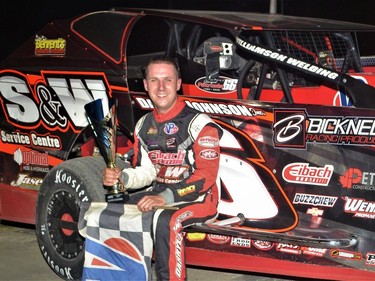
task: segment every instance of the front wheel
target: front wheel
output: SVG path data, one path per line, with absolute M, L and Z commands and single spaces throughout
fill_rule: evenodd
M 44 258 L 53 271 L 62 278 L 66 280 L 80 280 L 82 273 L 84 258 L 84 238 L 78 233 L 78 221 L 81 202 L 104 201 L 105 195 L 105 190 L 102 184 L 102 171 L 106 166 L 102 157 L 83 157 L 66 161 L 50 170 L 44 180 L 39 192 L 36 210 L 36 232 L 38 243 Z M 122 168 L 124 162 L 116 164 Z

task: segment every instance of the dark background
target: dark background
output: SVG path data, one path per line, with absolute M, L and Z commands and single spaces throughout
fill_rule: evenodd
M 38 30 L 47 23 L 53 20 L 70 18 L 87 12 L 99 10 L 107 10 L 113 7 L 156 8 L 183 9 L 244 11 L 268 13 L 269 9 L 270 0 L 74 0 L 62 0 L 58 1 L 54 0 L 6 0 L 1 2 L 0 7 L 0 30 L 1 34 L 0 61 L 8 55 L 18 46 L 28 38 L 37 34 Z M 375 0 L 277 0 L 277 13 L 289 15 L 315 17 L 351 21 L 375 25 Z

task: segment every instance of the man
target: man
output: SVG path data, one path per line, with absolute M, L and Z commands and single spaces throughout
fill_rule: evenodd
M 149 212 L 156 209 L 153 219 L 153 228 L 155 248 L 155 261 L 158 280 L 186 280 L 184 243 L 182 233 L 182 228 L 191 224 L 212 220 L 217 216 L 218 193 L 216 182 L 218 172 L 220 151 L 219 142 L 222 131 L 207 115 L 200 113 L 189 107 L 179 98 L 177 93 L 181 86 L 181 79 L 177 66 L 173 60 L 165 57 L 156 57 L 149 62 L 145 69 L 144 87 L 153 103 L 155 109 L 141 118 L 136 124 L 133 168 L 122 170 L 105 168 L 103 175 L 103 185 L 113 185 L 118 179 L 122 180 L 128 189 L 136 189 L 154 184 L 147 191 L 135 193 L 128 203 L 137 205 L 139 210 L 143 212 Z M 178 209 L 165 208 L 170 204 L 177 205 Z

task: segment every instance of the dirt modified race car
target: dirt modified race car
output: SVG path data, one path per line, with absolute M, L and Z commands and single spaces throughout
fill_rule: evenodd
M 42 255 L 53 271 L 64 279 L 80 279 L 83 261 L 84 241 L 76 229 L 81 202 L 104 201 L 105 193 L 100 174 L 106 163 L 99 154 L 84 111 L 85 104 L 100 98 L 105 105 L 113 97 L 119 102 L 118 118 L 119 126 L 117 139 L 118 165 L 125 163 L 123 158 L 131 154 L 135 121 L 154 107 L 142 87 L 143 67 L 150 57 L 163 54 L 175 58 L 180 67 L 183 83 L 180 94 L 188 106 L 210 115 L 223 129 L 219 178 L 221 196 L 217 223 L 186 227 L 187 263 L 194 265 L 304 277 L 343 280 L 375 280 L 375 150 L 375 58 L 360 56 L 360 39 L 373 36 L 374 26 L 328 20 L 264 14 L 231 12 L 125 9 L 115 9 L 85 14 L 73 19 L 50 22 L 0 64 L 0 134 L 0 197 L 1 219 L 36 224 L 36 232 Z

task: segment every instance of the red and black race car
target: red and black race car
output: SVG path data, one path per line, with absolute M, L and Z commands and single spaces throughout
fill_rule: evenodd
M 84 111 L 85 104 L 101 98 L 105 103 L 114 98 L 119 102 L 118 165 L 124 165 L 124 158 L 132 153 L 134 123 L 153 106 L 143 88 L 143 67 L 150 57 L 161 53 L 175 58 L 181 70 L 183 86 L 180 94 L 188 106 L 209 114 L 225 131 L 222 139 L 219 178 L 221 197 L 218 220 L 214 224 L 193 226 L 186 229 L 187 263 L 195 265 L 314 278 L 342 280 L 375 280 L 375 272 L 375 119 L 375 58 L 360 56 L 361 39 L 374 35 L 375 27 L 366 25 L 317 19 L 264 14 L 233 12 L 121 9 L 87 13 L 73 19 L 51 22 L 28 40 L 0 64 L 0 158 L 0 219 L 35 224 L 41 253 L 54 272 L 65 279 L 80 279 L 83 261 L 84 241 L 76 229 L 81 202 L 104 201 L 105 190 L 102 185 L 101 172 L 106 163 L 99 154 Z

